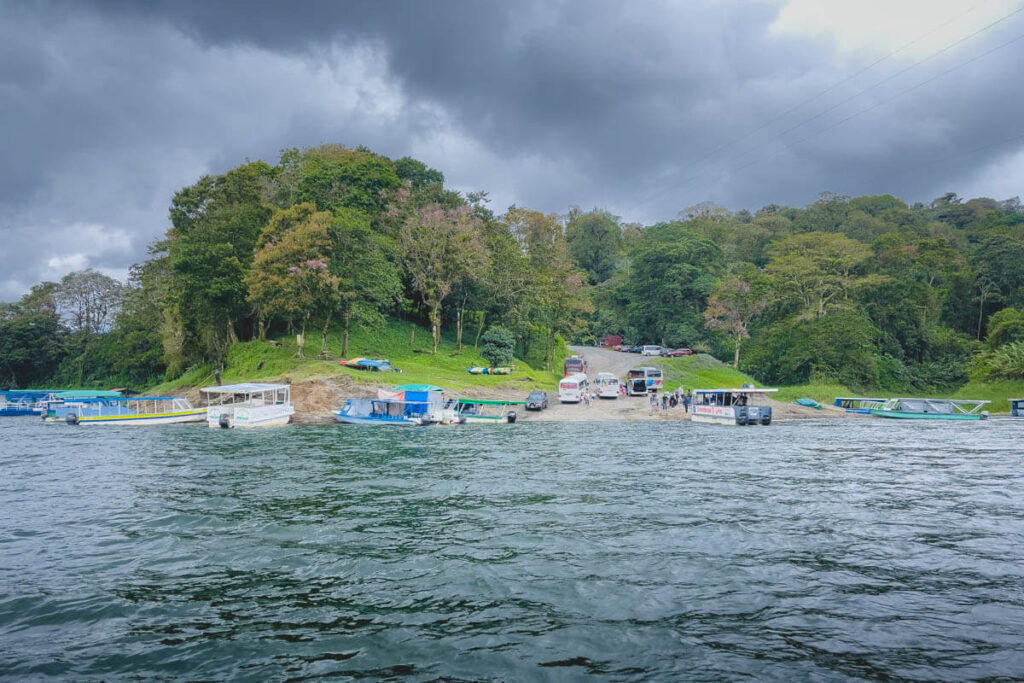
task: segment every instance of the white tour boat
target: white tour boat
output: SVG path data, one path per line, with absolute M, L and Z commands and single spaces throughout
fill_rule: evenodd
M 770 425 L 772 417 L 772 410 L 763 399 L 767 393 L 779 391 L 775 388 L 762 388 L 745 387 L 730 389 L 704 389 L 694 390 L 690 410 L 691 421 L 736 425 Z
M 290 399 L 290 386 L 277 384 L 244 383 L 240 384 L 205 387 L 200 390 L 206 397 L 208 427 L 219 428 L 269 427 L 286 425 L 295 411 Z

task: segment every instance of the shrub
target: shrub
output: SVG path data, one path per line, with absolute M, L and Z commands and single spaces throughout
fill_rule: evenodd
M 482 336 L 483 346 L 480 354 L 489 362 L 491 367 L 511 364 L 514 356 L 515 339 L 511 332 L 503 327 L 492 326 Z

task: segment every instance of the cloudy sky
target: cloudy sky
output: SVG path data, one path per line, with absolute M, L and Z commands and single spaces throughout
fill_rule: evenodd
M 204 174 L 222 172 L 251 158 L 275 162 L 281 149 L 332 142 L 366 146 L 394 158 L 411 155 L 444 172 L 449 186 L 459 190 L 488 190 L 496 212 L 513 203 L 557 214 L 574 205 L 606 208 L 627 221 L 655 223 L 703 200 L 750 210 L 769 202 L 804 206 L 826 189 L 846 195 L 891 192 L 911 202 L 929 200 L 947 191 L 1003 199 L 1024 194 L 1024 0 L 695 0 L 615 2 L 599 0 L 306 0 L 298 4 L 265 0 L 105 0 L 65 2 L 0 1 L 0 300 L 14 300 L 34 283 L 89 266 L 119 277 L 167 227 L 170 195 Z

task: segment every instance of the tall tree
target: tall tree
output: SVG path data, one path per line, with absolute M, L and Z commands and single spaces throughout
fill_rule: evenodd
M 488 254 L 480 234 L 480 222 L 468 206 L 446 209 L 437 204 L 429 204 L 416 211 L 407 218 L 401 228 L 401 251 L 413 288 L 427 307 L 432 330 L 432 353 L 436 353 L 440 338 L 442 306 L 457 282 L 477 276 L 487 268 Z
M 771 294 L 765 277 L 758 272 L 756 268 L 750 267 L 740 274 L 727 277 L 719 281 L 714 292 L 710 298 L 704 315 L 708 328 L 722 331 L 730 337 L 734 345 L 733 367 L 738 369 L 741 341 L 750 336 L 748 326 L 758 316 L 764 312 Z
M 121 305 L 124 287 L 119 281 L 91 269 L 82 270 L 65 275 L 54 292 L 53 297 L 61 315 L 66 319 L 71 330 L 96 334 L 109 329 Z
M 246 278 L 250 299 L 265 315 L 282 317 L 296 323 L 300 329 L 298 355 L 303 357 L 305 337 L 311 319 L 317 316 L 324 320 L 324 334 L 321 345 L 321 354 L 325 348 L 326 329 L 340 299 L 340 278 L 331 272 L 329 263 L 331 247 L 329 231 L 333 218 L 329 212 L 318 212 L 312 203 L 304 203 L 277 212 L 260 235 L 261 246 L 256 254 L 252 269 Z
M 566 225 L 566 238 L 571 256 L 575 264 L 586 272 L 591 286 L 609 279 L 613 273 L 617 263 L 622 244 L 622 231 L 617 218 L 604 210 L 595 209 L 586 213 L 574 213 Z

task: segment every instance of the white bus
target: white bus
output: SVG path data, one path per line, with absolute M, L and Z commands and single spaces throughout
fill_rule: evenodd
M 577 403 L 581 401 L 588 390 L 588 383 L 587 376 L 582 373 L 576 373 L 563 378 L 559 384 L 559 400 L 563 403 Z
M 661 370 L 653 367 L 644 366 L 631 369 L 628 371 L 626 381 L 627 393 L 632 396 L 640 395 L 644 395 L 651 391 L 658 391 L 663 389 L 663 374 Z
M 620 383 L 618 378 L 614 374 L 606 372 L 602 372 L 597 374 L 595 381 L 597 388 L 597 393 L 600 398 L 618 398 L 620 387 Z

